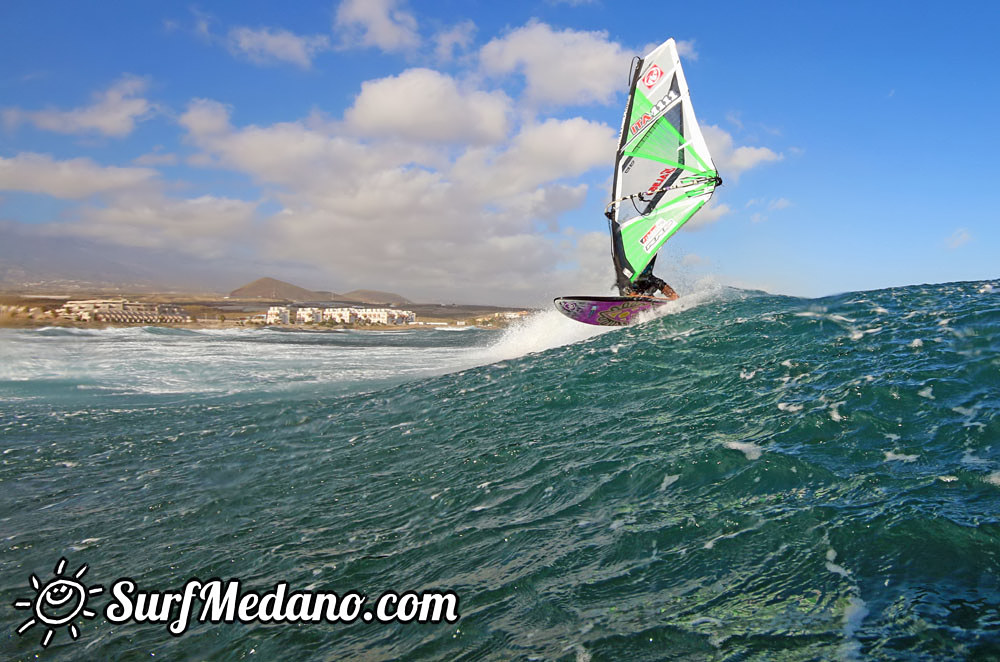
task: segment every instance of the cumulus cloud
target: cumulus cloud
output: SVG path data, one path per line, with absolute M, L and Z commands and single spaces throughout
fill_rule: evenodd
M 783 155 L 765 147 L 756 147 L 744 146 L 734 147 L 733 136 L 716 125 L 702 125 L 702 131 L 716 165 L 724 178 L 736 181 L 742 173 L 764 163 L 783 160 Z
M 171 199 L 155 193 L 148 195 L 126 195 L 118 197 L 106 205 L 85 209 L 79 222 L 61 225 L 67 233 L 107 240 L 123 245 L 150 248 L 169 248 L 207 258 L 217 257 L 230 252 L 234 244 L 240 242 L 254 220 L 257 203 L 212 196 L 204 196 L 188 199 Z
M 699 56 L 695 46 L 694 40 L 679 40 L 675 42 L 678 54 L 681 58 L 692 61 L 697 61 Z
M 714 223 L 732 211 L 728 204 L 717 202 L 718 198 L 714 197 L 701 209 L 684 225 L 682 229 L 687 230 L 699 230 Z
M 470 20 L 466 20 L 446 30 L 443 30 L 434 35 L 435 53 L 438 59 L 442 61 L 450 61 L 454 56 L 456 48 L 464 50 L 470 48 L 477 26 Z
M 433 142 L 492 143 L 503 139 L 508 134 L 508 116 L 511 111 L 511 100 L 502 91 L 488 92 L 460 88 L 452 77 L 433 70 L 420 68 L 407 70 L 396 76 L 365 82 L 352 107 L 345 112 L 345 119 L 349 125 L 366 135 L 391 135 L 410 140 L 423 140 Z
M 454 169 L 455 177 L 469 187 L 487 189 L 497 195 L 509 195 L 520 191 L 531 190 L 545 182 L 576 176 L 596 166 L 605 165 L 610 167 L 617 137 L 616 131 L 606 125 L 577 117 L 565 120 L 551 119 L 524 126 L 518 134 L 509 141 L 509 147 L 499 153 L 485 150 L 470 150 L 458 160 Z
M 313 57 L 330 48 L 330 39 L 324 35 L 305 36 L 297 35 L 286 30 L 267 28 L 253 29 L 246 27 L 238 27 L 230 30 L 228 37 L 228 47 L 233 54 L 243 56 L 256 63 L 261 64 L 276 62 L 284 62 L 293 64 L 304 69 L 311 68 Z
M 347 45 L 355 45 L 376 47 L 388 52 L 399 51 L 414 48 L 420 44 L 416 18 L 410 13 L 400 8 L 399 0 L 344 0 L 337 9 L 334 26 L 343 35 Z
M 564 264 L 580 238 L 559 229 L 559 216 L 584 204 L 588 186 L 574 179 L 591 168 L 609 165 L 615 142 L 614 128 L 579 118 L 530 122 L 518 128 L 496 125 L 514 136 L 469 134 L 464 145 L 444 144 L 433 114 L 441 109 L 416 105 L 411 125 L 392 125 L 392 118 L 371 118 L 361 110 L 378 101 L 377 88 L 364 90 L 343 123 L 304 120 L 263 126 L 234 127 L 227 106 L 211 100 L 194 101 L 179 120 L 188 131 L 187 141 L 201 150 L 207 162 L 243 172 L 273 192 L 283 209 L 267 219 L 262 228 L 270 258 L 323 266 L 337 287 L 395 287 L 415 297 L 440 297 L 468 301 L 484 299 L 513 302 L 539 297 L 538 282 L 573 284 L 557 265 Z M 459 94 L 466 102 L 477 97 L 440 73 L 412 69 L 398 78 L 429 82 L 430 94 Z M 483 136 L 495 141 L 491 144 L 475 144 Z M 607 263 L 606 246 L 600 252 L 602 264 Z
M 525 98 L 535 102 L 565 105 L 582 105 L 594 102 L 607 103 L 626 85 L 631 54 L 625 52 L 618 43 L 610 41 L 606 32 L 588 32 L 568 29 L 557 31 L 542 22 L 532 22 L 486 44 L 480 51 L 481 66 L 487 74 L 502 75 L 520 72 L 524 77 L 526 84 Z
M 11 158 L 0 157 L 0 190 L 19 191 L 44 194 L 63 199 L 80 199 L 127 190 L 147 187 L 157 175 L 157 171 L 146 168 L 102 166 L 86 158 L 80 158 L 58 161 L 47 155 L 34 153 L 21 153 Z
M 122 137 L 132 133 L 136 123 L 152 116 L 156 109 L 155 105 L 141 96 L 148 86 L 148 82 L 142 78 L 126 74 L 108 89 L 94 95 L 94 101 L 91 105 L 70 110 L 59 110 L 51 109 L 32 111 L 10 108 L 3 110 L 3 118 L 6 125 L 12 127 L 26 122 L 44 130 L 67 134 L 96 133 L 114 137 Z
M 177 155 L 173 153 L 163 152 L 159 150 L 154 151 L 137 157 L 133 161 L 136 165 L 145 166 L 170 165 L 176 165 L 179 160 Z
M 0 158 L 0 189 L 47 195 L 58 198 L 85 201 L 74 221 L 47 225 L 49 232 L 104 239 L 121 245 L 173 249 L 206 257 L 221 256 L 241 238 L 253 221 L 257 203 L 212 196 L 205 196 L 189 199 L 166 197 L 163 192 L 164 186 L 155 170 L 149 168 L 101 166 L 86 158 L 58 160 L 44 154 L 22 153 L 12 158 Z

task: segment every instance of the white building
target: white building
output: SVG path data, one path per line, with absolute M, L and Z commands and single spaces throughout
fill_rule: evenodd
M 290 318 L 290 308 L 283 306 L 271 306 L 267 311 L 265 319 L 266 324 L 289 324 Z
M 323 309 L 316 307 L 303 307 L 296 310 L 296 323 L 302 324 L 311 323 L 316 323 L 322 321 Z
M 123 323 L 142 323 L 161 322 L 182 323 L 191 322 L 191 317 L 177 305 L 136 302 L 132 302 L 124 299 L 99 300 L 84 300 L 68 301 L 57 311 L 60 316 L 79 321 L 99 321 Z
M 327 308 L 323 310 L 322 318 L 324 322 L 337 323 L 344 324 L 356 321 L 356 312 L 354 308 Z
M 283 306 L 272 306 L 267 310 L 266 324 L 304 324 L 311 323 L 350 324 L 360 323 L 375 325 L 395 325 L 415 323 L 416 315 L 412 311 L 384 308 L 360 308 L 350 307 L 328 308 L 309 307 L 295 308 Z

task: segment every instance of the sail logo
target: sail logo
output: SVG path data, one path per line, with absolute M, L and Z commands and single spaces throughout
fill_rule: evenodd
M 647 191 L 647 194 L 651 195 L 655 193 L 659 188 L 676 169 L 677 168 L 669 167 L 661 171 L 657 180 L 651 185 Z
M 630 131 L 633 136 L 650 123 L 658 116 L 675 100 L 679 97 L 678 91 L 672 89 L 651 107 L 652 108 L 641 116 L 638 120 L 631 125 Z
M 639 241 L 646 253 L 651 253 L 657 247 L 660 242 L 676 225 L 676 220 L 662 225 L 660 221 L 656 221 L 652 226 Z
M 655 63 L 642 78 L 642 83 L 649 91 L 656 85 L 663 76 L 663 72 Z

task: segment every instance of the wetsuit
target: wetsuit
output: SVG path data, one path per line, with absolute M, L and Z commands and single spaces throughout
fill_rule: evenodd
M 623 290 L 622 294 L 628 296 L 650 296 L 662 291 L 667 286 L 666 282 L 652 274 L 653 266 L 655 262 L 655 256 L 641 273 L 638 278 Z

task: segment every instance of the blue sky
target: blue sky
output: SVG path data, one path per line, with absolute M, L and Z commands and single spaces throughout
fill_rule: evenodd
M 251 274 L 276 276 L 316 290 L 389 289 L 417 300 L 538 304 L 558 294 L 607 293 L 612 280 L 604 211 L 631 56 L 670 37 L 677 39 L 698 116 L 725 182 L 711 204 L 666 245 L 656 271 L 683 292 L 712 281 L 807 297 L 915 283 L 996 278 L 1000 232 L 994 199 L 1000 136 L 994 125 L 1000 94 L 999 6 L 993 3 L 719 3 L 682 9 L 603 2 L 345 2 L 175 4 L 169 3 L 5 3 L 0 12 L 0 224 L 16 232 L 176 256 L 177 264 L 212 263 L 225 275 L 203 289 L 229 290 Z

